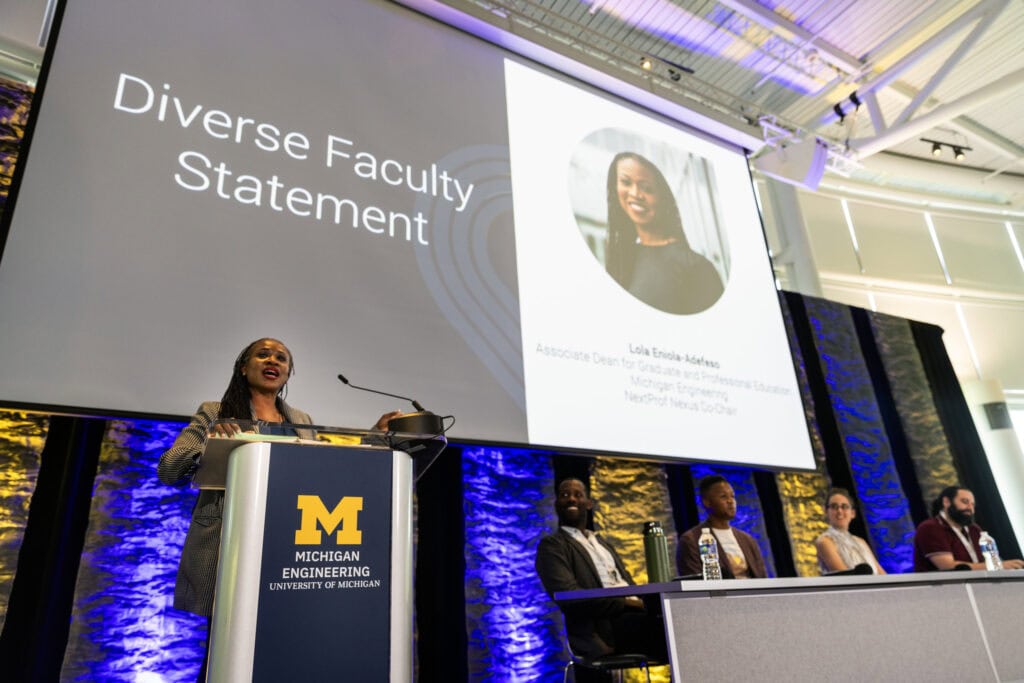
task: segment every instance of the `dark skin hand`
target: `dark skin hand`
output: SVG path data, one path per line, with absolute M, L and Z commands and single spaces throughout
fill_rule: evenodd
M 386 413 L 380 417 L 372 429 L 382 431 L 387 431 L 390 420 L 403 415 L 402 411 L 392 411 L 387 413 Z

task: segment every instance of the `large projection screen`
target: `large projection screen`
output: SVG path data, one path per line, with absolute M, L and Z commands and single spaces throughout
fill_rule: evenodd
M 262 0 L 206 2 L 71 0 L 64 7 L 29 148 L 3 224 L 5 240 L 0 269 L 0 347 L 14 360 L 0 376 L 0 404 L 103 415 L 189 415 L 199 402 L 221 397 L 236 353 L 263 335 L 282 339 L 295 355 L 288 400 L 324 424 L 367 426 L 383 411 L 408 406 L 341 386 L 338 373 L 361 385 L 414 397 L 431 410 L 458 418 L 449 435 L 455 439 L 799 469 L 814 467 L 803 409 L 743 150 L 667 120 L 393 3 L 313 0 L 297 6 Z M 617 249 L 634 244 L 645 221 L 676 216 L 674 234 L 632 249 L 627 271 Z M 608 235 L 625 235 L 615 213 L 627 215 L 628 238 L 611 246 Z M 623 195 L 624 182 L 645 190 L 645 198 Z

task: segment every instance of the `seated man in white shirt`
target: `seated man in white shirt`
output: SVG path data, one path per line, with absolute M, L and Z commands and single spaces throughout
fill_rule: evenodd
M 723 476 L 713 475 L 704 478 L 699 485 L 699 494 L 707 515 L 704 521 L 680 535 L 677 562 L 680 575 L 700 574 L 703 570 L 697 542 L 704 528 L 710 528 L 717 541 L 722 579 L 767 578 L 767 572 L 762 555 L 755 539 L 741 530 L 731 527 L 731 522 L 736 516 L 736 500 L 733 488 Z
M 538 546 L 535 566 L 546 591 L 552 598 L 555 592 L 635 585 L 633 580 L 615 549 L 587 527 L 588 518 L 593 506 L 582 481 L 567 478 L 559 484 L 554 506 L 561 527 L 557 532 L 543 538 Z M 665 661 L 665 644 L 663 627 L 660 617 L 647 615 L 642 600 L 636 596 L 585 600 L 556 601 L 564 616 L 570 646 L 574 654 L 591 658 L 616 653 L 645 653 L 654 661 Z

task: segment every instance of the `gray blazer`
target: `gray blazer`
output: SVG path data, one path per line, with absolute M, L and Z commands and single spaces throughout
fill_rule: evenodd
M 201 490 L 193 509 L 191 521 L 182 551 L 174 594 L 174 607 L 200 615 L 211 616 L 219 553 L 224 501 L 224 491 Z M 185 429 L 181 432 L 170 449 L 161 455 L 158 466 L 158 477 L 163 484 L 177 484 L 189 481 L 196 468 L 205 445 L 209 425 L 218 417 L 220 402 L 203 402 Z M 282 403 L 284 416 L 291 424 L 313 424 L 310 415 Z M 313 432 L 298 434 L 304 438 L 313 438 Z

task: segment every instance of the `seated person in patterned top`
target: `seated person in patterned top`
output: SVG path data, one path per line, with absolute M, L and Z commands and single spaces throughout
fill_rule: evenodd
M 713 475 L 704 478 L 699 485 L 699 496 L 708 516 L 704 521 L 680 535 L 677 562 L 679 572 L 683 575 L 699 574 L 703 570 L 697 543 L 704 528 L 710 528 L 717 540 L 722 579 L 767 578 L 767 573 L 764 561 L 757 543 L 753 537 L 739 529 L 731 527 L 731 522 L 736 516 L 736 500 L 733 488 L 723 476 Z
M 960 565 L 966 565 L 975 570 L 987 569 L 979 545 L 981 527 L 974 522 L 975 500 L 973 492 L 966 488 L 958 486 L 949 486 L 941 492 L 932 505 L 932 517 L 921 523 L 917 528 L 914 541 L 914 572 L 921 572 L 952 569 Z M 1007 569 L 1024 569 L 1024 561 L 1017 559 L 1003 559 L 1003 567 Z
M 857 514 L 856 508 L 851 494 L 844 488 L 834 488 L 826 495 L 826 517 L 830 528 L 818 537 L 815 542 L 820 572 L 824 575 L 839 571 L 849 570 L 860 564 L 868 564 L 874 574 L 886 574 L 885 570 L 881 567 L 867 542 L 849 531 L 850 524 Z

